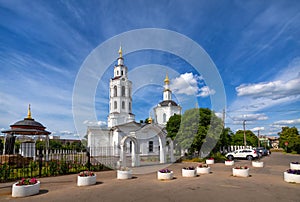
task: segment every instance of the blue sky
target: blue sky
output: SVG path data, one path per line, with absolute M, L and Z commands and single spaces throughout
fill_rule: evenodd
M 300 2 L 295 0 L 245 1 L 214 0 L 210 1 L 177 0 L 169 1 L 124 0 L 56 1 L 42 1 L 0 0 L 0 63 L 1 67 L 0 92 L 0 128 L 7 129 L 11 124 L 26 117 L 28 104 L 32 105 L 32 116 L 54 134 L 70 138 L 76 137 L 77 132 L 75 128 L 72 111 L 72 97 L 75 80 L 83 63 L 92 51 L 104 42 L 115 36 L 131 30 L 146 28 L 157 28 L 175 31 L 188 37 L 200 45 L 215 63 L 224 84 L 226 95 L 226 119 L 225 124 L 233 130 L 242 129 L 242 121 L 246 119 L 246 128 L 256 132 L 259 128 L 262 135 L 275 135 L 280 131 L 282 126 L 295 126 L 299 129 L 300 123 Z M 138 69 L 146 69 L 148 64 L 158 65 L 157 78 L 162 81 L 149 85 L 136 87 L 133 96 L 133 110 L 137 121 L 147 118 L 152 108 L 162 99 L 163 79 L 166 73 L 165 69 L 169 69 L 174 98 L 185 110 L 194 107 L 198 100 L 199 107 L 210 107 L 210 96 L 218 92 L 206 85 L 202 75 L 195 71 L 194 67 L 181 58 L 166 52 L 150 50 L 137 51 L 126 55 L 126 46 L 123 46 L 125 63 L 131 72 L 129 77 L 133 82 L 145 77 L 145 70 L 141 76 Z M 108 83 L 113 74 L 112 67 L 98 67 L 107 68 L 99 82 L 95 96 L 95 104 L 98 123 L 105 123 L 108 112 Z M 84 124 L 95 124 L 86 119 Z M 119 57 L 116 48 L 115 57 Z M 195 99 L 187 99 L 190 95 Z

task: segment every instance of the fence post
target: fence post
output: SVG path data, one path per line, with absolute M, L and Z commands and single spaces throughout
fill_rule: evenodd
M 90 150 L 88 146 L 87 149 L 86 154 L 88 159 L 87 164 L 88 170 L 90 170 L 90 151 L 88 150 Z
M 42 173 L 42 161 L 43 157 L 42 150 L 40 147 L 39 152 L 39 177 L 41 177 Z

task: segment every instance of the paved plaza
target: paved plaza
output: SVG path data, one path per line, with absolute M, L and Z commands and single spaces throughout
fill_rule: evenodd
M 0 201 L 45 201 L 49 202 L 70 201 L 94 201 L 105 202 L 116 201 L 120 202 L 157 201 L 161 202 L 168 201 L 183 201 L 187 202 L 192 201 L 209 201 L 252 202 L 256 201 L 271 202 L 275 202 L 279 201 L 286 202 L 300 202 L 300 184 L 288 183 L 283 181 L 283 172 L 288 169 L 290 161 L 300 161 L 300 155 L 296 155 L 277 153 L 274 153 L 269 157 L 262 158 L 265 163 L 265 168 L 253 168 L 250 161 L 242 160 L 238 161 L 235 165 L 246 165 L 250 167 L 250 177 L 246 178 L 234 177 L 231 174 L 231 166 L 225 166 L 223 162 L 212 165 L 212 173 L 207 175 L 203 175 L 193 178 L 182 178 L 181 173 L 181 167 L 196 165 L 196 163 L 178 163 L 170 165 L 168 168 L 174 171 L 175 179 L 170 181 L 160 181 L 156 179 L 156 170 L 162 167 L 158 166 L 148 166 L 136 168 L 134 172 L 140 174 L 133 174 L 134 178 L 130 180 L 116 180 L 116 171 L 97 172 L 97 184 L 92 186 L 84 187 L 77 187 L 76 182 L 77 175 L 72 175 L 44 178 L 40 178 L 41 184 L 41 189 L 38 195 L 22 198 L 11 198 L 11 187 L 12 183 L 0 183 Z

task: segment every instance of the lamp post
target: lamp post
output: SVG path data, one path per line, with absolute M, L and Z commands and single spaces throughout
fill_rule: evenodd
M 244 137 L 244 143 L 245 149 L 247 144 L 246 142 L 246 138 L 245 125 L 246 120 L 243 121 Z

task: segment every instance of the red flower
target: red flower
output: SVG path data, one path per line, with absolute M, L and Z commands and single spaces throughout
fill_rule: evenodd
M 17 182 L 16 186 L 31 185 L 36 184 L 37 183 L 37 179 L 35 178 L 26 178 L 28 179 L 22 178 L 21 180 Z

